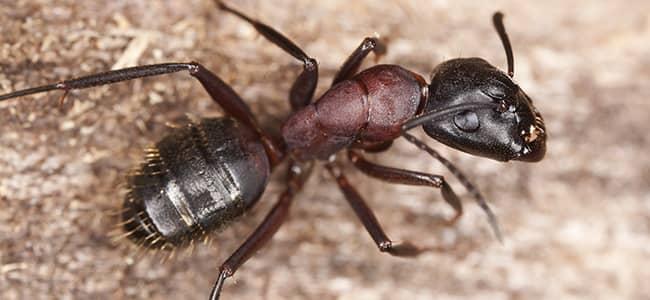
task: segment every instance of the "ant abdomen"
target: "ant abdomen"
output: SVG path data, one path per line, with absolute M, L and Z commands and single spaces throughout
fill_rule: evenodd
M 242 214 L 255 203 L 265 188 L 270 171 L 270 165 L 265 151 L 256 133 L 231 118 L 213 118 L 194 123 L 175 129 L 155 145 L 146 151 L 145 159 L 137 171 L 129 175 L 128 182 L 129 191 L 123 205 L 122 224 L 128 237 L 137 244 L 149 248 L 166 249 L 181 245 L 215 230 L 219 230 Z

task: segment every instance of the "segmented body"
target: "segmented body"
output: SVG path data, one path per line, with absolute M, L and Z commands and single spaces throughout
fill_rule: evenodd
M 149 248 L 163 248 L 181 245 L 209 232 L 220 229 L 239 216 L 257 201 L 264 189 L 270 170 L 269 159 L 256 133 L 231 118 L 204 119 L 199 123 L 175 129 L 147 152 L 145 161 L 137 172 L 129 177 L 130 192 L 124 202 L 123 225 L 129 237 L 137 243 Z M 426 98 L 426 82 L 418 75 L 396 65 L 378 65 L 362 72 L 350 79 L 340 82 L 327 92 L 317 101 L 291 115 L 283 126 L 283 137 L 288 152 L 298 160 L 325 159 L 336 152 L 354 143 L 370 144 L 393 140 L 400 134 L 400 124 L 416 115 L 421 109 Z
M 401 125 L 420 111 L 426 98 L 426 82 L 422 77 L 396 65 L 377 65 L 361 72 L 350 79 L 338 83 L 329 90 L 317 101 L 292 114 L 283 126 L 282 133 L 289 153 L 298 160 L 327 159 L 331 155 L 355 143 L 370 144 L 391 141 L 400 135 Z
M 256 133 L 230 118 L 218 118 L 214 119 L 202 119 L 199 123 L 177 128 L 147 151 L 145 161 L 136 172 L 129 177 L 128 183 L 130 191 L 124 203 L 123 225 L 130 238 L 137 243 L 149 248 L 162 248 L 181 245 L 207 233 L 221 228 L 239 216 L 257 201 L 265 188 L 270 171 L 269 161 Z

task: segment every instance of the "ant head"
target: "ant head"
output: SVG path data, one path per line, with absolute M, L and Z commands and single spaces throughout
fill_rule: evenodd
M 502 161 L 515 160 L 534 162 L 542 159 L 546 151 L 546 134 L 543 120 L 530 99 L 511 78 L 514 70 L 512 51 L 502 23 L 503 14 L 498 13 L 494 14 L 494 23 L 504 45 L 508 59 L 509 75 L 480 58 L 465 58 L 449 60 L 439 65 L 434 71 L 429 89 L 429 96 L 423 113 L 403 126 L 405 130 L 421 124 L 427 135 L 453 148 L 472 154 Z
M 503 161 L 511 160 L 538 161 L 542 159 L 545 153 L 545 129 L 542 117 L 533 105 L 530 98 L 504 73 L 480 58 L 466 58 L 447 61 L 437 68 L 429 88 L 429 98 L 424 110 L 424 114 L 448 108 L 455 108 L 444 118 L 437 119 L 423 124 L 423 128 L 428 135 L 449 146 L 473 154 Z

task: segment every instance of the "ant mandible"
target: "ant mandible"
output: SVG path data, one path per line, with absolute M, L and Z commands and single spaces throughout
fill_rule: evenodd
M 181 246 L 226 226 L 254 205 L 264 191 L 271 171 L 284 160 L 288 162 L 287 187 L 263 221 L 234 253 L 222 265 L 209 299 L 218 299 L 225 279 L 233 275 L 240 266 L 271 238 L 285 220 L 293 199 L 311 173 L 313 161 L 322 159 L 352 208 L 380 250 L 395 256 L 417 256 L 422 250 L 409 242 L 395 243 L 386 235 L 373 212 L 345 176 L 334 158 L 337 152 L 344 150 L 353 165 L 367 175 L 387 182 L 440 188 L 443 199 L 454 209 L 455 215 L 447 222 L 454 223 L 463 213 L 460 200 L 442 176 L 384 166 L 366 160 L 361 152 L 385 152 L 400 135 L 442 163 L 470 193 L 485 212 L 497 239 L 502 240 L 496 219 L 480 192 L 454 165 L 407 131 L 420 125 L 431 138 L 460 151 L 501 161 L 516 160 L 534 162 L 541 160 L 545 154 L 546 132 L 543 120 L 530 99 L 512 79 L 514 68 L 512 49 L 499 12 L 494 14 L 493 22 L 505 49 L 508 68 L 507 75 L 481 58 L 458 58 L 443 62 L 436 67 L 429 84 L 421 76 L 396 65 L 377 65 L 357 73 L 362 62 L 369 53 L 381 54 L 383 46 L 377 38 L 366 38 L 348 58 L 335 76 L 330 89 L 316 101 L 312 101 L 318 78 L 318 63 L 289 39 L 271 27 L 251 18 L 219 1 L 215 1 L 218 7 L 246 21 L 268 40 L 303 63 L 303 69 L 292 85 L 289 95 L 292 113 L 283 124 L 280 138 L 272 136 L 258 124 L 250 109 L 232 88 L 216 75 L 198 63 L 168 63 L 134 67 L 100 73 L 0 95 L 0 101 L 22 96 L 63 89 L 62 102 L 68 91 L 186 70 L 199 81 L 214 101 L 224 109 L 226 117 L 205 118 L 174 130 L 146 151 L 145 160 L 137 171 L 128 176 L 129 192 L 123 204 L 121 225 L 130 239 L 145 248 L 166 249 Z

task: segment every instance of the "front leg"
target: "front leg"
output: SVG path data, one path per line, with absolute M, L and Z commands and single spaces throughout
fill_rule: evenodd
M 423 142 L 418 139 L 414 136 L 403 131 L 402 136 L 421 150 L 425 151 L 431 156 L 436 159 L 444 165 L 460 182 L 474 198 L 477 203 L 486 214 L 490 225 L 497 239 L 501 242 L 503 241 L 502 236 L 497 219 L 495 215 L 490 208 L 485 199 L 480 192 L 462 172 L 453 164 L 442 156 L 436 151 Z

